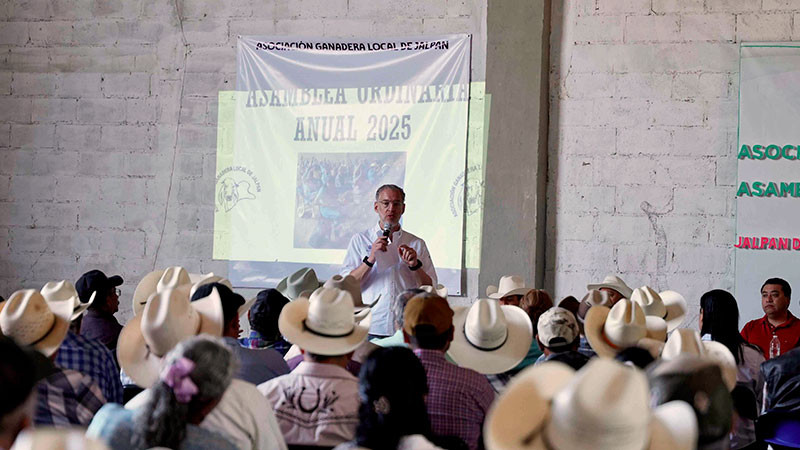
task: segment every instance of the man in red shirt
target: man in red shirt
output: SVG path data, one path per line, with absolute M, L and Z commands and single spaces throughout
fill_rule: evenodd
M 782 354 L 798 346 L 800 342 L 800 321 L 788 311 L 791 294 L 791 288 L 788 282 L 779 278 L 769 278 L 761 288 L 762 308 L 765 313 L 764 317 L 749 322 L 742 328 L 741 335 L 746 341 L 761 348 L 766 359 L 770 359 L 770 342 L 776 334 L 780 342 L 779 354 Z

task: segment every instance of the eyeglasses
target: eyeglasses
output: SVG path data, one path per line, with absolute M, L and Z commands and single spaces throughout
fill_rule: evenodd
M 121 290 L 118 288 L 114 288 L 112 292 L 118 297 L 121 295 Z
M 391 201 L 383 200 L 385 201 L 381 201 L 377 202 L 379 203 L 385 208 L 389 208 L 390 204 L 391 205 L 398 208 L 404 205 L 404 203 L 400 201 Z

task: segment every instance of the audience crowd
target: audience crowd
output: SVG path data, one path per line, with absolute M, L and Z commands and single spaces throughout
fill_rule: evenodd
M 789 310 L 791 287 L 784 279 L 768 278 L 760 289 L 764 316 L 740 327 L 737 300 L 723 289 L 701 295 L 698 324 L 689 323 L 688 301 L 676 291 L 629 287 L 620 277 L 611 275 L 579 295 L 554 301 L 546 291 L 530 288 L 520 276 L 504 276 L 468 307 L 451 307 L 444 286 L 421 286 L 381 300 L 392 321 L 387 336 L 370 334 L 371 304 L 364 304 L 359 279 L 346 274 L 323 281 L 308 267 L 288 275 L 276 286 L 245 300 L 225 278 L 171 267 L 144 275 L 131 300 L 135 316 L 123 325 L 115 317 L 122 295 L 123 278 L 92 269 L 73 283 L 66 280 L 49 282 L 40 290 L 20 289 L 0 303 L 0 449 L 18 448 L 333 449 L 739 449 L 800 448 L 800 322 Z M 243 336 L 242 320 L 249 322 L 249 332 Z

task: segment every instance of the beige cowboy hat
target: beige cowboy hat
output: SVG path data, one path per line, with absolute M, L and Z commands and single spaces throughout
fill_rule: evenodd
M 96 291 L 92 293 L 88 302 L 84 303 L 80 301 L 79 295 L 73 284 L 65 279 L 57 282 L 53 281 L 46 283 L 43 287 L 40 292 L 48 303 L 63 301 L 68 302 L 72 305 L 72 313 L 70 317 L 70 322 L 81 316 L 89 307 L 93 302 L 96 295 Z
M 658 293 L 648 286 L 643 286 L 634 290 L 629 298 L 640 305 L 648 318 L 652 317 L 660 319 L 664 321 L 668 332 L 672 331 L 680 326 L 685 318 L 688 310 L 688 306 L 684 297 L 680 294 L 674 291 L 666 291 Z
M 86 430 L 77 426 L 69 427 L 54 427 L 50 426 L 42 427 L 37 426 L 36 428 L 28 428 L 20 432 L 12 447 L 15 450 L 71 450 L 75 449 L 88 450 L 107 450 L 109 447 L 103 442 L 94 438 L 85 435 Z
M 514 295 L 525 295 L 532 288 L 525 287 L 525 283 L 522 277 L 515 275 L 507 275 L 501 277 L 497 286 L 493 285 L 488 286 L 486 290 L 487 297 L 494 299 L 499 299 L 503 297 Z
M 584 323 L 584 333 L 592 348 L 599 356 L 613 357 L 622 349 L 633 346 L 644 347 L 657 357 L 663 342 L 659 340 L 661 336 L 660 330 L 650 330 L 643 311 L 638 304 L 624 298 L 610 308 L 603 306 L 595 306 L 589 309 L 586 315 Z
M 423 285 L 418 288 L 430 294 L 434 294 L 446 299 L 448 296 L 448 291 L 445 286 L 441 284 L 437 284 L 435 288 L 430 285 Z
M 354 304 L 354 315 L 356 323 L 360 323 L 370 315 L 372 306 L 374 306 L 380 298 L 381 294 L 370 304 L 363 304 L 360 282 L 350 275 L 345 276 L 335 275 L 324 283 L 322 287 L 331 288 L 335 288 L 347 291 L 350 294 Z M 311 295 L 308 292 L 308 295 L 303 295 L 307 298 Z
M 216 289 L 212 289 L 211 295 L 190 303 L 189 294 L 189 285 L 183 285 L 173 289 L 166 289 L 150 296 L 141 314 L 134 316 L 123 328 L 118 339 L 117 354 L 120 365 L 127 375 L 140 387 L 149 388 L 158 378 L 163 357 L 176 345 L 186 338 L 204 333 L 221 337 L 223 326 L 223 312 L 220 298 Z
M 729 391 L 732 391 L 736 384 L 738 368 L 734 356 L 724 344 L 714 341 L 703 341 L 697 331 L 690 329 L 680 328 L 671 333 L 661 353 L 662 360 L 670 360 L 684 354 L 692 355 L 707 359 L 719 366 L 724 381 Z
M 317 278 L 316 272 L 312 269 L 307 267 L 299 270 L 282 279 L 275 288 L 277 290 L 291 301 L 301 297 L 309 298 L 302 295 L 308 291 L 312 292 L 324 284 Z
M 487 450 L 525 449 L 592 450 L 693 450 L 697 444 L 698 427 L 692 408 L 684 402 L 669 402 L 654 409 L 650 409 L 650 397 L 646 376 L 639 370 L 609 359 L 594 358 L 577 372 L 560 363 L 550 361 L 528 368 L 512 380 L 490 409 L 484 427 L 485 442 Z
M 596 306 L 605 306 L 610 308 L 612 306 L 610 296 L 608 292 L 594 289 L 596 290 L 590 290 L 582 299 L 579 305 L 577 316 L 578 321 L 582 323 L 584 322 L 586 314 L 591 307 Z
M 602 288 L 610 288 L 620 293 L 625 298 L 631 299 L 632 289 L 619 277 L 615 275 L 607 275 L 601 283 L 591 283 L 587 285 L 587 290 L 599 290 Z
M 514 367 L 523 360 L 531 346 L 533 334 L 530 318 L 524 310 L 516 306 L 502 305 L 492 299 L 479 299 L 469 307 L 455 308 L 453 320 L 454 336 L 447 353 L 459 366 L 469 368 L 483 374 L 494 374 L 504 372 Z
M 178 266 L 173 266 L 166 269 L 153 271 L 144 276 L 137 286 L 133 295 L 132 305 L 135 316 L 140 314 L 143 309 L 146 302 L 154 293 L 184 285 L 194 285 L 191 291 L 192 295 L 200 285 L 212 282 L 220 282 L 223 284 L 231 284 L 218 280 L 225 280 L 221 277 L 217 277 L 212 273 L 207 274 L 189 273 L 185 268 Z
M 349 292 L 341 289 L 321 287 L 315 290 L 309 298 L 301 297 L 284 306 L 279 317 L 279 330 L 286 340 L 309 352 L 321 355 L 342 355 L 352 352 L 366 340 L 368 332 L 368 328 L 358 324 L 354 320 L 354 312 L 352 296 Z
M 48 303 L 39 291 L 31 289 L 15 291 L 5 302 L 0 303 L 0 331 L 5 335 L 13 339 L 19 345 L 32 347 L 49 358 L 59 348 L 69 329 L 70 318 L 73 313 L 73 303 L 65 301 Z

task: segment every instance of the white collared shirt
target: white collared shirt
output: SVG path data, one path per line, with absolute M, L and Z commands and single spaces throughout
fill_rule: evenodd
M 390 307 L 392 300 L 405 290 L 420 287 L 417 275 L 402 261 L 398 249 L 400 245 L 407 245 L 416 251 L 418 260 L 423 263 L 420 269 L 430 276 L 433 286 L 437 285 L 437 276 L 427 247 L 424 240 L 402 229 L 393 233 L 391 242 L 388 246 L 386 252 L 377 252 L 375 264 L 365 275 L 361 281 L 362 297 L 365 304 L 373 303 L 380 294 L 379 302 L 372 307 L 370 326 L 370 334 L 389 336 L 394 334 L 394 317 Z M 373 242 L 384 232 L 377 223 L 373 227 L 355 235 L 351 238 L 340 275 L 345 276 L 358 267 L 362 262 L 364 257 L 369 255 Z

